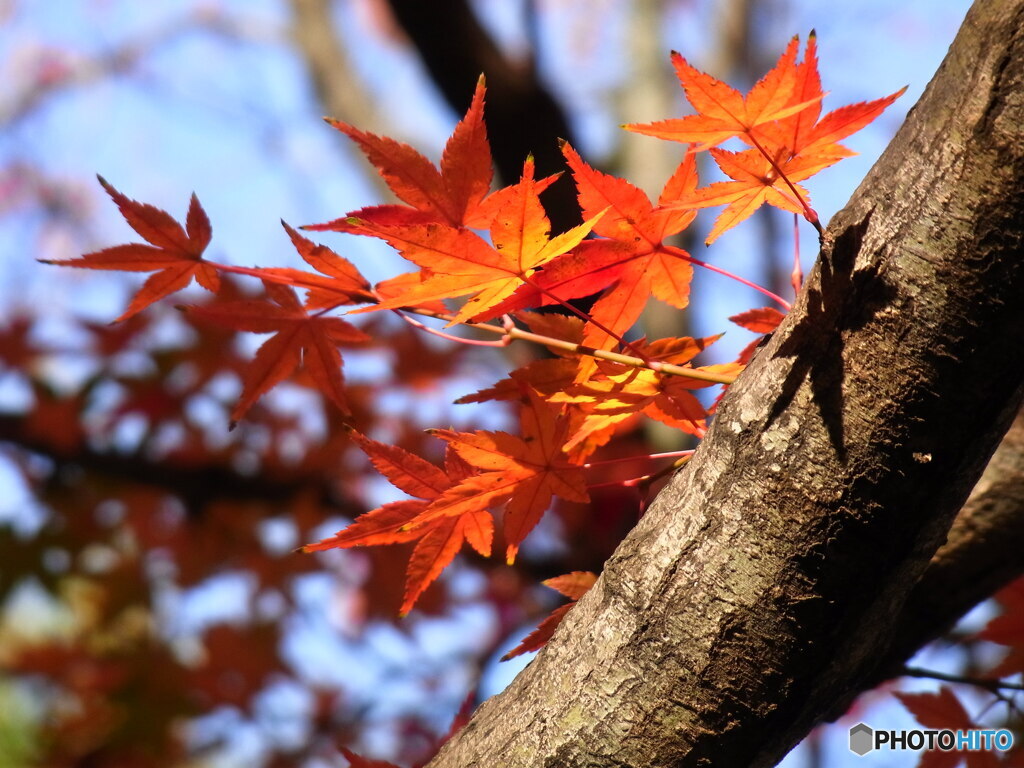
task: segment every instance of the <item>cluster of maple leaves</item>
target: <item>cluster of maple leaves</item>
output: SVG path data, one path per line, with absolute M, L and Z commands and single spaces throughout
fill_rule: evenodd
M 518 402 L 520 433 L 432 431 L 448 445 L 444 468 L 353 431 L 353 438 L 383 475 L 415 499 L 375 508 L 336 536 L 306 547 L 307 551 L 415 541 L 402 610 L 404 614 L 465 543 L 488 557 L 495 531 L 490 510 L 503 507 L 502 530 L 508 562 L 555 498 L 587 502 L 587 459 L 637 413 L 700 437 L 710 415 L 692 391 L 733 381 L 750 353 L 729 364 L 693 366 L 691 360 L 717 338 L 624 339 L 652 296 L 682 310 L 688 303 L 695 258 L 668 240 L 691 224 L 698 208 L 728 203 L 708 237 L 708 244 L 766 202 L 817 222 L 806 191 L 795 183 L 853 153 L 836 142 L 872 121 L 901 93 L 820 115 L 822 92 L 813 34 L 799 63 L 795 37 L 773 69 L 745 96 L 673 55 L 673 64 L 696 115 L 627 129 L 692 145 L 654 203 L 629 181 L 596 171 L 567 143 L 562 148 L 578 192 L 584 223 L 554 236 L 539 196 L 557 177 L 536 178 L 532 158 L 525 159 L 521 180 L 492 192 L 492 160 L 484 120 L 485 84 L 481 77 L 468 112 L 449 138 L 438 168 L 411 147 L 337 121 L 330 123 L 356 142 L 402 204 L 372 206 L 310 229 L 381 238 L 418 269 L 372 286 L 348 260 L 284 225 L 299 254 L 316 272 L 277 268 L 247 269 L 213 263 L 202 256 L 211 238 L 210 223 L 194 195 L 183 227 L 162 210 L 131 200 L 100 179 L 126 220 L 147 243 L 116 246 L 64 263 L 69 266 L 153 272 L 119 319 L 123 320 L 195 281 L 217 293 L 222 272 L 244 273 L 263 280 L 264 296 L 184 309 L 203 320 L 238 330 L 275 334 L 260 347 L 244 377 L 244 388 L 232 418 L 237 422 L 260 396 L 301 368 L 325 395 L 347 414 L 339 347 L 367 341 L 366 333 L 329 311 L 364 303 L 350 314 L 384 310 L 423 314 L 500 333 L 505 343 L 524 327 L 556 355 L 511 371 L 510 377 L 462 402 L 496 399 Z M 707 148 L 730 180 L 698 189 L 696 152 Z M 783 313 L 768 307 L 735 317 L 736 322 L 761 333 L 772 331 Z M 716 146 L 735 136 L 752 148 L 731 153 Z M 597 295 L 589 313 L 575 309 L 571 300 Z M 541 314 L 535 310 L 554 305 L 569 309 L 569 315 Z M 464 299 L 453 312 L 441 301 Z
M 694 266 L 712 267 L 671 242 L 705 207 L 726 206 L 707 235 L 707 245 L 766 203 L 803 217 L 821 231 L 807 191 L 799 183 L 853 153 L 838 142 L 870 123 L 903 92 L 821 114 L 822 89 L 813 34 L 800 60 L 798 40 L 792 40 L 774 68 L 745 95 L 672 55 L 674 67 L 695 115 L 625 128 L 634 132 L 688 144 L 682 160 L 667 180 L 655 203 L 629 181 L 594 170 L 568 143 L 561 147 L 577 191 L 584 222 L 566 232 L 553 233 L 539 196 L 557 177 L 537 178 L 531 157 L 525 159 L 520 181 L 495 190 L 484 118 L 485 83 L 480 79 L 468 112 L 455 128 L 437 167 L 410 146 L 331 120 L 331 124 L 359 146 L 401 203 L 368 207 L 305 229 L 379 238 L 417 268 L 372 286 L 348 260 L 284 223 L 290 241 L 312 271 L 284 268 L 248 268 L 216 263 L 203 256 L 213 236 L 210 221 L 193 195 L 183 226 L 161 209 L 131 200 L 101 178 L 101 183 L 143 243 L 115 246 L 61 264 L 74 267 L 152 272 L 117 321 L 127 321 L 152 304 L 196 282 L 218 299 L 181 308 L 195 323 L 270 335 L 240 374 L 244 387 L 230 417 L 233 427 L 273 386 L 296 376 L 314 385 L 349 423 L 349 437 L 382 476 L 410 497 L 367 511 L 335 536 L 304 546 L 307 553 L 337 548 L 412 544 L 400 612 L 406 614 L 466 544 L 486 558 L 499 540 L 508 564 L 556 498 L 585 504 L 595 483 L 593 468 L 613 460 L 593 457 L 616 436 L 645 417 L 701 438 L 713 412 L 693 391 L 732 382 L 757 348 L 756 338 L 733 363 L 694 366 L 693 360 L 718 338 L 626 339 L 652 296 L 682 311 L 688 305 Z M 460 398 L 460 402 L 505 401 L 516 405 L 519 432 L 428 430 L 446 445 L 442 465 L 362 433 L 343 380 L 341 349 L 367 344 L 372 336 L 336 312 L 350 317 L 388 309 L 421 331 L 468 343 L 500 347 L 520 338 L 545 347 L 551 355 L 528 363 L 485 390 Z M 789 304 L 762 289 L 779 307 L 759 307 L 729 319 L 761 336 L 777 328 Z M 596 582 L 594 573 L 577 571 L 544 582 L 575 602 Z M 573 602 L 558 607 L 510 656 L 542 647 Z M 696 157 L 706 149 L 728 180 L 699 186 Z M 688 452 L 678 452 L 670 464 L 624 483 L 642 487 L 686 460 Z M 242 295 L 225 276 L 247 276 L 262 281 L 262 295 Z M 425 326 L 414 315 L 468 329 L 468 338 Z M 747 147 L 734 152 L 718 146 L 732 138 Z M 586 312 L 572 302 L 583 297 L 596 297 Z M 354 765 L 375 764 L 347 753 Z

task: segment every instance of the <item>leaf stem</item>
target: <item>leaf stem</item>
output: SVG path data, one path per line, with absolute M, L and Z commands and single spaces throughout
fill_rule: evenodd
M 599 330 L 615 340 L 618 344 L 627 349 L 646 363 L 647 367 L 651 367 L 651 360 L 632 344 L 619 335 L 609 329 L 586 312 L 577 308 L 567 301 L 562 299 L 529 277 L 521 276 L 524 282 L 570 311 L 585 322 L 590 323 Z
M 766 158 L 778 175 L 786 184 L 804 209 L 804 216 L 816 229 L 820 239 L 824 237 L 824 233 L 818 215 L 810 206 L 786 175 L 775 159 L 758 141 L 752 131 L 747 130 L 744 134 L 756 149 Z
M 587 485 L 588 489 L 623 486 L 624 487 L 634 487 L 645 486 L 685 465 L 691 459 L 694 452 L 691 450 L 688 455 L 682 456 L 670 465 L 654 473 L 620 481 L 613 481 Z
M 647 455 L 623 457 L 586 463 L 582 465 L 585 468 L 590 468 L 623 462 L 646 459 L 652 460 L 664 458 L 674 458 L 690 456 L 694 453 L 693 449 L 684 450 L 651 454 Z
M 626 365 L 718 384 L 730 385 L 735 381 L 735 377 L 712 373 L 652 360 L 642 355 L 633 356 L 593 348 L 580 344 L 542 335 L 519 329 L 506 319 L 501 326 L 485 323 L 460 323 L 466 327 L 515 339 L 527 341 L 572 353 L 586 355 Z M 291 278 L 273 273 L 263 273 L 262 270 L 207 262 L 216 269 L 268 280 L 272 282 L 298 287 Z M 491 346 L 504 346 L 511 342 L 503 340 L 497 343 L 469 340 L 432 329 L 420 323 L 423 330 L 457 342 Z M 408 312 L 449 322 L 455 318 L 447 314 L 419 308 L 411 307 L 393 310 L 397 313 Z M 636 352 L 631 345 L 610 332 L 597 322 L 595 326 L 617 339 L 627 348 Z M 590 317 L 575 308 L 570 308 L 585 320 Z M 330 306 L 322 311 L 330 311 Z
M 799 225 L 798 214 L 793 214 L 794 248 L 794 261 L 793 270 L 791 274 L 791 283 L 794 290 L 794 295 L 798 294 L 802 286 L 803 278 L 803 273 L 800 261 L 800 248 Z
M 470 323 L 462 323 L 467 327 L 490 333 L 506 335 L 513 339 L 522 340 L 577 354 L 581 354 L 637 368 L 646 368 L 657 372 L 670 374 L 712 383 L 728 385 L 733 383 L 736 377 L 709 372 L 698 369 L 675 365 L 593 348 L 577 343 L 533 333 L 515 327 L 499 326 L 486 323 Z M 404 307 L 403 311 L 408 311 L 422 316 L 431 317 L 448 322 L 452 320 L 452 316 L 430 310 Z
M 694 257 L 682 249 L 674 246 L 666 246 L 665 251 L 676 257 L 684 260 L 738 282 L 759 292 L 782 306 L 787 312 L 792 308 L 790 303 L 781 297 L 769 290 L 753 282 L 733 273 Z
M 412 326 L 420 330 L 447 340 L 473 346 L 500 347 L 508 346 L 512 342 L 512 337 L 506 333 L 500 339 L 493 341 L 474 339 L 470 339 L 453 335 L 437 329 L 432 328 L 400 311 L 402 310 L 395 309 L 391 311 L 400 317 Z

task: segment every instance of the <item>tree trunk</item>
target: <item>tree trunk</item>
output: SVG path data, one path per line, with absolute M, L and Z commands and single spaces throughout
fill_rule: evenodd
M 1020 404 L 1024 386 L 1024 265 L 1024 0 L 980 0 L 969 14 L 943 66 L 887 151 L 828 230 L 820 258 L 790 316 L 729 392 L 693 461 L 673 479 L 607 564 L 599 582 L 568 616 L 548 646 L 503 694 L 488 701 L 430 766 L 472 766 L 772 766 L 818 721 L 838 713 L 890 663 L 890 633 L 900 626 L 902 610 Z

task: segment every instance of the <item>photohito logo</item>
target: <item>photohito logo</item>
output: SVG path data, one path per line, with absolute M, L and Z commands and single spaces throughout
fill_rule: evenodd
M 874 729 L 862 722 L 850 727 L 849 736 L 849 750 L 860 756 L 864 756 L 870 752 L 881 749 L 919 751 L 931 750 L 950 751 L 989 751 L 994 750 L 1002 752 L 1009 750 L 1013 744 L 1013 735 L 1009 730 L 982 729 L 962 730 L 934 729 L 890 730 Z

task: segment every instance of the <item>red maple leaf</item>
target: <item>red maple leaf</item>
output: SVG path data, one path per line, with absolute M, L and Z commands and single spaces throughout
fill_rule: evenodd
M 519 309 L 546 305 L 604 291 L 589 313 L 595 322 L 587 324 L 582 341 L 588 346 L 604 349 L 617 344 L 617 338 L 605 331 L 621 336 L 637 321 L 651 294 L 679 309 L 687 307 L 693 270 L 687 252 L 664 242 L 691 223 L 695 215 L 676 206 L 659 204 L 694 190 L 697 182 L 695 159 L 688 155 L 668 181 L 658 206 L 654 206 L 644 192 L 623 179 L 601 173 L 590 166 L 567 144 L 563 144 L 563 152 L 572 171 L 585 219 L 601 215 L 594 225 L 594 232 L 604 238 L 584 242 L 572 251 L 554 260 L 513 296 L 479 318 L 484 319 Z M 580 378 L 585 379 L 593 369 L 593 362 L 581 362 Z
M 375 468 L 398 488 L 417 498 L 388 503 L 359 517 L 350 525 L 333 536 L 302 548 L 307 552 L 349 547 L 384 545 L 417 541 L 409 562 L 401 615 L 407 614 L 425 589 L 437 578 L 466 542 L 485 557 L 490 555 L 494 521 L 484 505 L 457 516 L 439 519 L 428 525 L 410 529 L 409 524 L 427 508 L 430 502 L 456 483 L 471 475 L 472 471 L 455 453 L 448 452 L 445 471 L 401 448 L 374 441 L 353 431 L 352 438 L 369 457 Z
M 483 115 L 485 84 L 481 76 L 466 116 L 456 127 L 443 152 L 439 169 L 412 147 L 389 138 L 362 131 L 343 122 L 329 119 L 328 123 L 354 140 L 396 196 L 409 207 L 389 205 L 366 208 L 335 221 L 311 226 L 306 229 L 349 231 L 348 217 L 354 215 L 363 220 L 379 223 L 413 223 L 442 222 L 454 227 L 486 228 L 490 223 L 481 213 L 480 205 L 488 193 L 493 173 L 491 156 Z
M 275 334 L 261 345 L 245 373 L 243 390 L 238 403 L 230 415 L 233 427 L 257 399 L 294 372 L 301 364 L 317 387 L 345 413 L 349 411 L 343 388 L 342 358 L 337 346 L 341 344 L 360 343 L 370 339 L 367 335 L 342 319 L 309 314 L 289 287 L 265 280 L 266 295 L 271 299 L 227 301 L 206 306 L 190 306 L 184 308 L 192 315 L 236 330 Z
M 910 693 L 894 692 L 894 696 L 900 701 L 922 726 L 929 729 L 959 731 L 975 729 L 979 727 L 971 718 L 956 695 L 949 687 L 943 686 L 937 693 Z M 966 751 L 933 749 L 923 752 L 917 768 L 955 768 L 965 760 L 967 768 L 994 768 L 1001 763 L 992 751 Z
M 517 646 L 502 657 L 501 661 L 506 661 L 522 654 L 538 650 L 545 645 L 565 616 L 575 604 L 596 582 L 597 577 L 593 572 L 575 571 L 574 572 L 542 581 L 544 585 L 556 590 L 570 599 L 570 602 L 556 608 Z
M 1024 672 L 1024 577 L 1013 582 L 998 592 L 995 597 L 1003 610 L 1001 614 L 993 618 L 978 634 L 978 638 L 1009 647 L 1009 654 L 993 669 L 993 674 L 1003 676 Z
M 306 308 L 310 310 L 328 309 L 348 304 L 374 302 L 378 300 L 369 283 L 353 264 L 326 246 L 312 242 L 282 220 L 283 226 L 302 259 L 321 274 L 314 274 L 291 268 L 265 268 L 252 271 L 257 276 L 285 281 L 292 286 L 307 291 Z
M 498 431 L 457 432 L 450 430 L 431 430 L 432 434 L 445 440 L 466 463 L 479 470 L 440 495 L 413 522 L 414 526 L 507 502 L 504 513 L 503 528 L 507 546 L 506 557 L 508 564 L 512 563 L 522 541 L 548 508 L 553 496 L 580 502 L 589 501 L 582 468 L 572 463 L 562 449 L 567 437 L 568 420 L 559 415 L 560 409 L 549 404 L 530 388 L 524 386 L 520 396 L 521 404 L 520 415 L 521 437 Z
M 188 286 L 194 277 L 203 288 L 215 292 L 219 289 L 220 279 L 215 267 L 201 258 L 212 236 L 210 221 L 194 193 L 191 198 L 184 228 L 165 211 L 130 199 L 115 189 L 102 177 L 97 178 L 116 204 L 127 222 L 148 244 L 133 243 L 108 248 L 65 261 L 42 261 L 48 263 L 79 268 L 147 272 L 154 271 L 133 298 L 125 312 L 113 322 L 119 322 L 136 314 L 154 302 Z
M 757 348 L 764 343 L 765 335 L 774 332 L 785 316 L 781 311 L 771 307 L 762 307 L 743 312 L 727 318 L 732 322 L 761 336 L 748 344 L 738 355 L 737 362 L 744 365 L 749 362 Z

